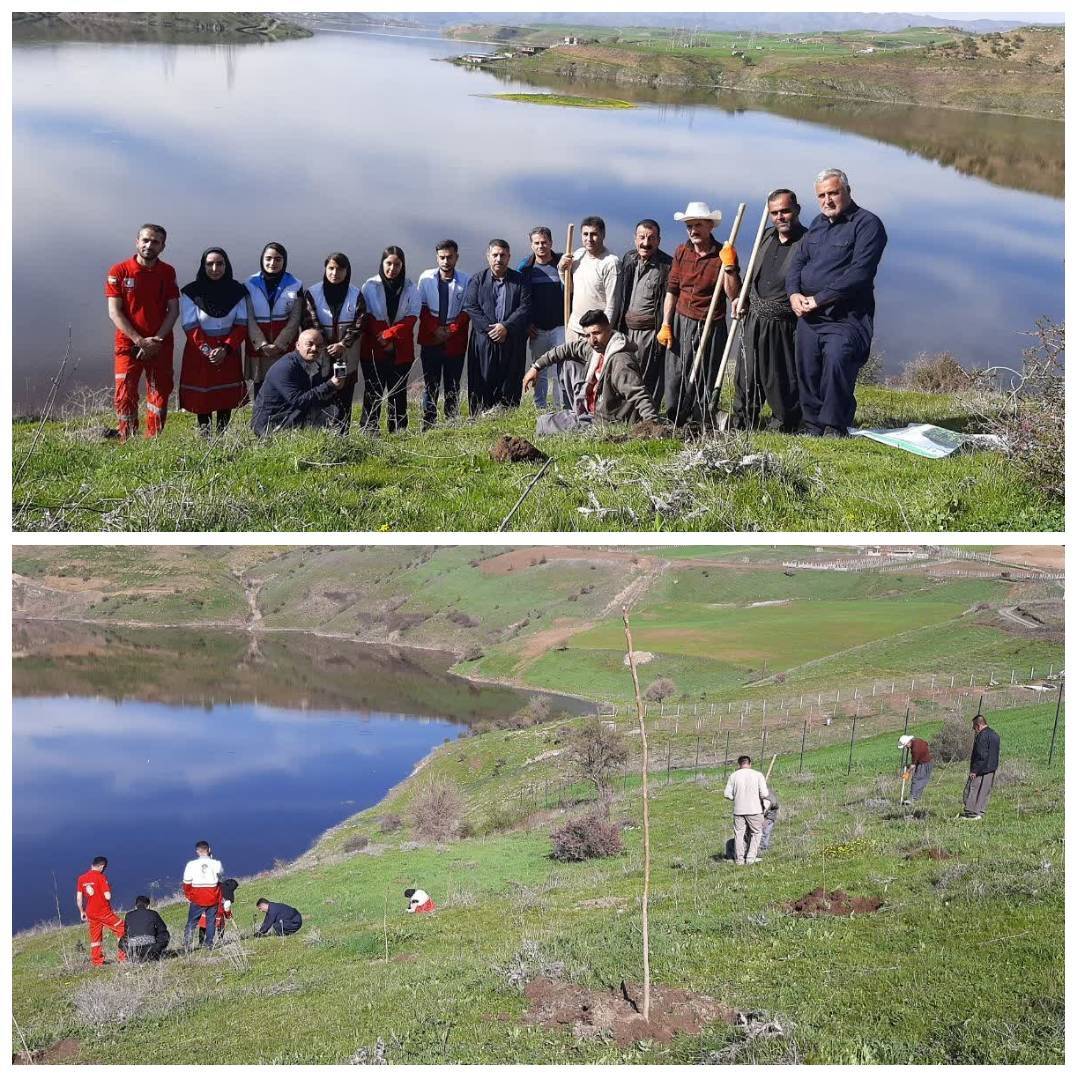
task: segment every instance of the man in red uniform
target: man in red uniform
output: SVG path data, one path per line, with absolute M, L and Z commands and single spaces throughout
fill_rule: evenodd
M 114 912 L 111 906 L 111 887 L 104 873 L 108 860 L 101 855 L 93 859 L 90 869 L 80 876 L 77 881 L 76 902 L 82 921 L 88 923 L 91 958 L 92 965 L 104 966 L 102 938 L 104 928 L 109 929 L 118 939 L 116 960 L 119 964 L 126 961 L 126 955 L 119 944 L 126 931 L 125 923 L 122 917 Z
M 166 244 L 166 230 L 161 225 L 145 224 L 138 230 L 135 256 L 109 268 L 105 289 L 109 317 L 116 328 L 114 351 L 115 403 L 120 439 L 124 440 L 138 431 L 139 380 L 145 371 L 147 386 L 147 437 L 154 437 L 162 431 L 166 420 L 168 400 L 173 387 L 173 345 L 172 328 L 179 313 L 179 295 L 174 268 L 158 259 Z

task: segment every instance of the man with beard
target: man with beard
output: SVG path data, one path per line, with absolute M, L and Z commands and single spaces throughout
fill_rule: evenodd
M 642 219 L 635 228 L 634 248 L 624 254 L 620 262 L 616 289 L 615 312 L 612 322 L 613 328 L 636 346 L 638 362 L 644 383 L 655 408 L 659 412 L 664 390 L 664 349 L 657 341 L 657 335 L 663 323 L 664 301 L 672 257 L 660 249 L 661 226 L 654 219 Z
M 791 189 L 779 188 L 770 193 L 766 202 L 773 227 L 763 235 L 746 300 L 747 310 L 736 308 L 736 315 L 745 316 L 743 343 L 744 354 L 736 362 L 734 383 L 733 426 L 748 429 L 756 428 L 763 404 L 767 401 L 772 413 L 769 429 L 787 432 L 797 432 L 801 419 L 798 377 L 795 360 L 795 335 L 797 320 L 791 308 L 785 283 L 789 263 L 806 230 L 799 220 L 800 205 Z
M 293 352 L 283 357 L 269 369 L 253 408 L 252 427 L 256 435 L 263 436 L 284 430 L 302 427 L 326 427 L 337 422 L 338 415 L 333 406 L 334 397 L 346 383 L 346 376 L 336 375 L 328 379 L 319 369 L 324 340 L 321 330 L 307 329 L 300 334 Z

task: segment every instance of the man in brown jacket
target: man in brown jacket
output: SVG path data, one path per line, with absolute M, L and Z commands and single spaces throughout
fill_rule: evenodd
M 545 353 L 532 364 L 523 379 L 523 391 L 534 385 L 540 370 L 568 359 L 586 365 L 586 378 L 572 408 L 538 417 L 536 429 L 538 436 L 590 430 L 594 421 L 634 423 L 642 420 L 659 422 L 660 418 L 644 384 L 635 346 L 622 335 L 612 330 L 608 316 L 598 308 L 582 314 L 581 325 L 587 338 L 572 340 Z

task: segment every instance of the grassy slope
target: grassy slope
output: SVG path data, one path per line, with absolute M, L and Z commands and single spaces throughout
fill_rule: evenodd
M 1063 1062 L 1064 1047 L 1063 772 L 1061 744 L 1052 769 L 1044 758 L 1053 708 L 1039 707 L 994 715 L 1009 769 L 1020 778 L 996 790 L 987 819 L 978 824 L 955 822 L 964 766 L 939 767 L 923 801 L 930 816 L 916 821 L 895 810 L 895 732 L 859 742 L 854 773 L 846 778 L 846 744 L 815 750 L 798 780 L 792 760 L 780 759 L 773 774 L 784 809 L 767 862 L 740 873 L 715 860 L 729 822 L 720 773 L 684 774 L 653 790 L 652 966 L 655 981 L 709 993 L 740 1009 L 762 1009 L 783 1018 L 789 1037 L 731 1046 L 735 1061 L 874 1062 Z M 502 971 L 527 940 L 588 986 L 618 985 L 641 970 L 636 907 L 641 880 L 640 831 L 627 830 L 625 856 L 568 867 L 549 862 L 547 832 L 562 810 L 538 814 L 507 796 L 549 765 L 527 761 L 560 738 L 554 726 L 520 733 L 493 733 L 440 749 L 424 772 L 394 790 L 384 803 L 328 835 L 302 864 L 240 889 L 240 924 L 245 928 L 257 892 L 293 901 L 305 913 L 306 929 L 297 940 L 248 942 L 249 962 L 241 971 L 224 960 L 169 961 L 159 975 L 176 1004 L 162 1015 L 89 1030 L 73 1014 L 72 994 L 91 985 L 114 987 L 133 973 L 64 968 L 60 954 L 82 939 L 81 928 L 21 937 L 14 941 L 14 1016 L 32 1048 L 71 1034 L 83 1040 L 82 1060 L 101 1062 L 340 1062 L 382 1037 L 391 1062 L 692 1062 L 733 1042 L 723 1026 L 665 1048 L 649 1044 L 626 1049 L 526 1027 L 518 1021 L 525 1003 Z M 402 848 L 406 830 L 377 834 L 376 818 L 390 810 L 406 813 L 412 795 L 432 774 L 456 778 L 467 786 L 471 825 L 485 835 L 438 848 Z M 880 915 L 850 919 L 799 921 L 776 906 L 823 883 L 887 900 Z M 422 920 L 402 913 L 401 889 L 415 882 L 441 903 L 436 915 Z M 905 851 L 930 844 L 943 847 L 957 858 L 945 863 L 903 859 Z M 636 818 L 633 785 L 616 794 L 615 820 Z M 344 844 L 362 833 L 380 842 L 372 853 L 344 856 Z M 177 933 L 180 909 L 162 912 Z M 610 907 L 584 907 L 599 897 Z
M 932 30 L 885 34 L 858 33 L 799 35 L 797 41 L 778 35 L 755 35 L 752 46 L 746 34 L 699 34 L 697 48 L 672 47 L 670 31 L 663 34 L 576 28 L 578 33 L 596 44 L 556 47 L 534 57 L 523 57 L 490 65 L 493 69 L 527 77 L 548 74 L 578 78 L 678 85 L 722 86 L 727 89 L 919 104 L 1057 118 L 1064 118 L 1064 36 L 1062 30 L 1020 31 L 1021 43 L 1007 55 L 995 55 L 990 37 L 977 38 L 975 56 L 961 60 L 963 34 Z M 546 29 L 514 38 L 514 43 L 558 43 L 560 31 Z M 857 53 L 870 45 L 877 50 L 872 54 Z
M 208 446 L 196 436 L 193 416 L 175 415 L 161 440 L 120 445 L 86 437 L 94 425 L 84 419 L 47 424 L 13 493 L 15 529 L 304 531 L 317 530 L 494 530 L 513 506 L 537 468 L 531 463 L 498 465 L 488 451 L 503 432 L 534 438 L 535 415 L 530 405 L 505 415 L 419 434 L 414 404 L 410 434 L 369 439 L 355 429 L 346 442 L 322 433 L 300 433 L 260 444 L 246 428 L 247 413 L 242 411 L 226 439 Z M 764 477 L 753 471 L 735 476 L 674 465 L 680 446 L 672 440 L 616 441 L 602 435 L 541 440 L 556 463 L 513 518 L 511 529 L 536 531 L 635 530 L 1058 530 L 1063 528 L 1063 506 L 1035 496 L 1012 464 L 1000 454 L 983 452 L 935 462 L 857 439 L 837 442 L 759 433 L 749 445 L 781 455 L 781 473 Z M 869 427 L 925 420 L 960 429 L 978 427 L 975 413 L 952 396 L 864 388 L 856 423 Z M 18 469 L 34 443 L 36 424 L 14 424 L 13 460 Z M 668 513 L 655 511 L 649 495 L 682 497 L 684 508 Z M 590 458 L 611 462 L 606 479 L 589 478 Z M 612 513 L 584 515 L 591 493 Z M 741 439 L 730 447 L 733 454 L 747 446 Z M 704 511 L 691 518 L 686 503 Z

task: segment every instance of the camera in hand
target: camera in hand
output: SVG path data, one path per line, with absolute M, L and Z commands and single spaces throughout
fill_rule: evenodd
M 339 360 L 334 363 L 333 368 L 333 372 L 334 378 L 342 380 L 345 379 L 347 372 L 347 366 L 345 362 Z

